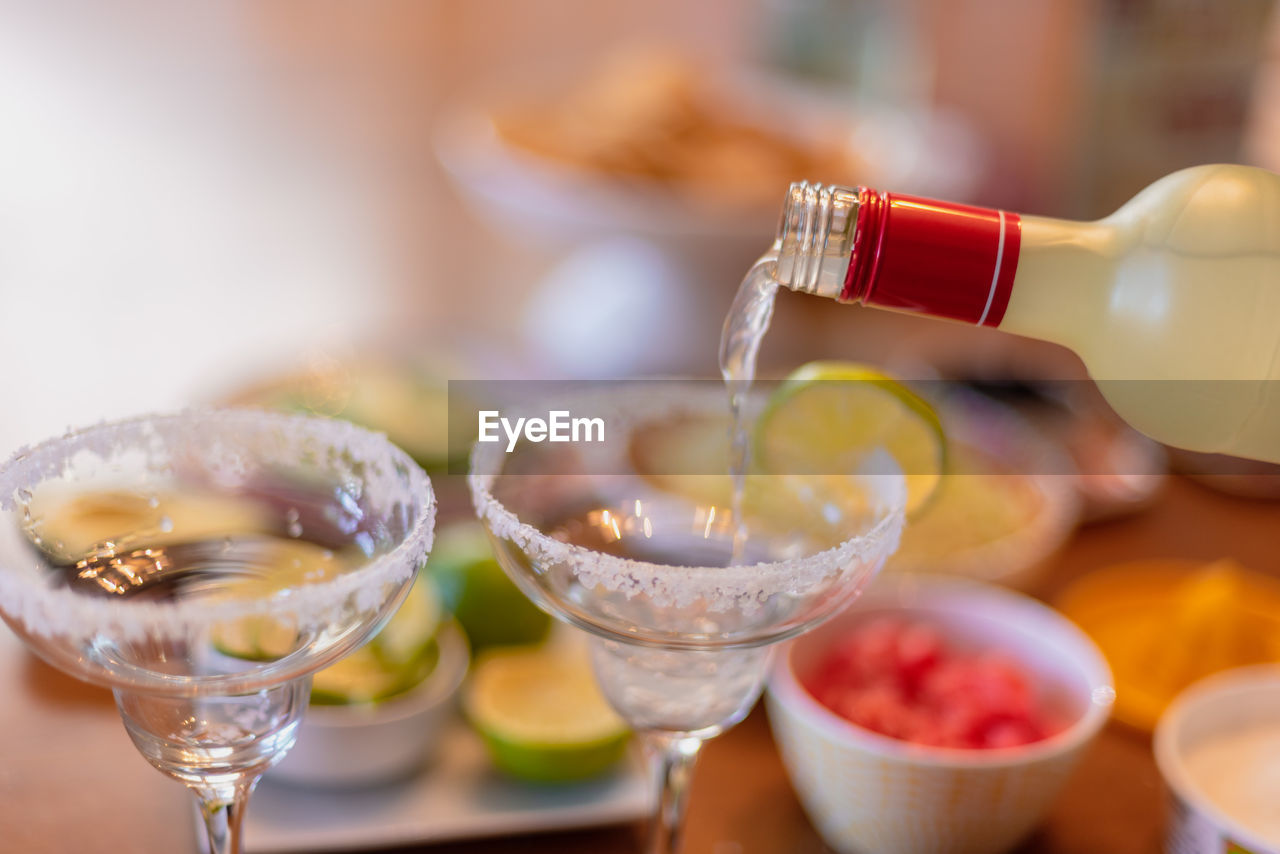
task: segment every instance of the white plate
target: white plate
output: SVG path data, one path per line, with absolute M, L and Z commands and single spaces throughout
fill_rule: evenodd
M 532 237 L 541 246 L 621 234 L 658 242 L 686 245 L 692 236 L 700 246 L 744 246 L 746 252 L 759 253 L 773 234 L 785 187 L 779 187 L 776 202 L 738 208 L 728 217 L 723 209 L 702 208 L 660 183 L 620 180 L 591 171 L 554 162 L 505 143 L 497 134 L 489 115 L 510 106 L 523 107 L 563 96 L 561 89 L 550 92 L 533 87 L 523 94 L 446 108 L 433 141 L 436 156 L 480 221 L 495 225 L 513 238 Z M 909 110 L 853 100 L 840 87 L 824 87 L 764 70 L 742 67 L 715 74 L 709 84 L 733 104 L 739 119 L 805 140 L 845 140 L 864 165 L 858 179 L 878 188 L 945 199 L 969 199 L 988 169 L 984 144 L 961 116 L 938 110 Z M 822 176 L 796 175 L 793 180 L 819 180 Z
M 248 854 L 306 851 L 311 852 L 382 848 L 404 845 L 608 825 L 641 819 L 650 813 L 652 800 L 648 775 L 635 752 L 610 776 L 578 784 L 559 786 L 536 786 L 509 780 L 494 770 L 478 737 L 457 717 L 447 727 L 436 760 L 416 776 L 400 782 L 360 789 L 307 789 L 267 779 L 257 787 L 245 817 L 245 846 Z M 201 849 L 207 851 L 202 830 L 197 828 Z

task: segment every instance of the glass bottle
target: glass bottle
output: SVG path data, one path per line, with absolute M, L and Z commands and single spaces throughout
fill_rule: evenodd
M 1213 165 L 1181 170 L 1152 184 L 1110 216 L 1094 222 L 1074 222 L 922 198 L 872 189 L 796 184 L 789 191 L 778 232 L 776 277 L 783 287 L 844 302 L 992 327 L 1065 346 L 1077 352 L 1117 413 L 1140 431 L 1171 445 L 1280 463 L 1280 175 L 1249 166 Z

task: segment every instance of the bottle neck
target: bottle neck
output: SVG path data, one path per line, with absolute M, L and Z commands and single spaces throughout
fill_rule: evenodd
M 778 281 L 788 288 L 853 303 L 921 314 L 994 327 L 1000 324 L 1010 299 L 1021 246 L 1021 219 L 1014 213 L 873 190 L 867 187 L 848 188 L 801 183 L 791 185 L 776 240 Z
M 799 182 L 791 185 L 779 224 L 775 248 L 777 258 L 775 275 L 780 284 L 798 292 L 839 299 L 844 289 L 857 232 L 857 222 L 860 211 L 859 189 Z

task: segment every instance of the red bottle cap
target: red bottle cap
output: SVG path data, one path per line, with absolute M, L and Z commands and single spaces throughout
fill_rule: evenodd
M 940 317 L 993 327 L 998 326 L 1007 307 L 1017 267 L 1021 233 L 1020 217 L 1014 213 L 858 187 L 859 202 L 853 252 L 841 300 Z

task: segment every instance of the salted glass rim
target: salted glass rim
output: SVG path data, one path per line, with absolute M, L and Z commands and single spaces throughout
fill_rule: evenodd
M 407 491 L 423 500 L 408 532 L 393 548 L 329 580 L 288 588 L 270 597 L 233 594 L 217 600 L 136 601 L 88 597 L 71 589 L 51 587 L 38 571 L 24 572 L 0 562 L 0 611 L 37 636 L 89 638 L 99 634 L 118 639 L 187 636 L 191 631 L 250 616 L 295 616 L 304 625 L 321 621 L 324 614 L 341 608 L 350 598 L 375 597 L 384 584 L 402 581 L 424 562 L 432 544 L 437 504 L 429 477 L 409 455 L 381 434 L 335 418 L 231 407 L 205 407 L 98 422 L 17 450 L 0 467 L 0 511 L 13 511 L 23 489 L 30 490 L 57 475 L 71 458 L 85 449 L 103 459 L 146 438 L 148 427 L 226 422 L 226 427 L 244 426 L 279 430 L 285 439 L 311 440 L 359 453 L 362 462 L 382 461 L 392 473 L 407 475 Z
M 731 566 L 704 566 L 657 563 L 608 554 L 559 540 L 520 518 L 492 493 L 494 481 L 501 473 L 505 450 L 499 443 L 476 443 L 472 449 L 468 482 L 475 511 L 493 536 L 512 541 L 524 552 L 546 563 L 571 565 L 582 582 L 633 595 L 643 593 L 658 602 L 682 605 L 701 599 L 717 609 L 759 606 L 768 595 L 778 591 L 784 583 L 790 592 L 804 594 L 855 560 L 865 562 L 888 556 L 896 546 L 904 526 L 907 497 L 905 478 L 888 453 L 874 452 L 867 471 L 849 476 L 867 482 L 881 503 L 873 509 L 879 518 L 864 530 L 828 548 L 807 555 Z M 714 398 L 717 414 L 727 413 L 727 393 L 700 389 L 665 389 L 660 402 L 673 413 L 696 408 L 710 412 L 709 400 Z M 577 395 L 574 404 L 594 413 L 619 416 L 627 407 L 607 400 L 631 394 L 607 391 Z M 646 410 L 645 418 L 662 416 L 662 409 Z M 654 401 L 658 398 L 650 394 L 643 399 Z M 558 400 L 556 409 L 567 408 Z

